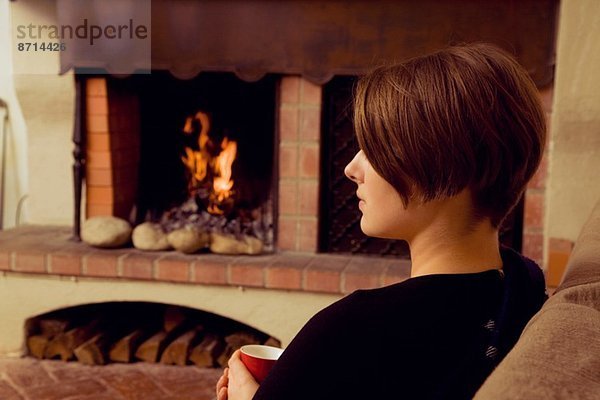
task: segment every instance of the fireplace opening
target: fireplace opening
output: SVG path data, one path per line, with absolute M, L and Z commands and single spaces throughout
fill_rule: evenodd
M 110 363 L 122 363 L 145 362 L 172 365 L 194 365 L 198 367 L 225 367 L 228 359 L 235 350 L 246 344 L 265 344 L 280 347 L 280 341 L 263 332 L 241 323 L 218 315 L 195 309 L 158 303 L 138 302 L 108 302 L 76 306 L 53 311 L 27 319 L 25 325 L 27 355 L 41 359 L 58 359 L 64 361 L 76 361 L 89 365 L 102 365 Z
M 131 193 L 130 208 L 113 213 L 118 216 L 123 215 L 136 226 L 145 222 L 158 224 L 165 233 L 180 229 L 192 228 L 203 233 L 227 235 L 236 238 L 251 238 L 260 240 L 262 252 L 273 250 L 273 168 L 275 153 L 276 76 L 267 76 L 256 82 L 246 82 L 229 73 L 203 73 L 192 79 L 184 80 L 176 78 L 166 71 L 154 71 L 149 75 L 138 75 L 124 78 L 106 77 L 110 137 L 112 147 L 130 147 L 127 151 L 112 148 L 113 165 L 127 169 L 129 173 L 113 174 L 116 203 L 120 193 Z M 138 140 L 127 138 L 137 134 Z M 131 179 L 118 179 L 126 175 Z

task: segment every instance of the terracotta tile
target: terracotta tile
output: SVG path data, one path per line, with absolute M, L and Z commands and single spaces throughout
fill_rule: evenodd
M 251 257 L 240 257 L 235 259 L 230 266 L 230 271 L 229 284 L 234 285 L 260 287 L 264 287 L 265 283 L 265 268 L 273 261 L 274 257 L 272 256 L 255 256 Z
M 57 252 L 49 255 L 49 272 L 56 274 L 77 276 L 81 274 L 82 262 L 81 255 L 76 253 L 61 252 Z
M 553 85 L 549 85 L 549 86 L 540 90 L 539 94 L 545 111 L 551 113 L 553 109 L 553 103 L 554 87 Z
M 88 116 L 95 115 L 108 115 L 108 101 L 107 97 L 103 96 L 99 96 L 95 97 L 91 96 L 88 96 L 87 101 L 87 110 Z
M 304 108 L 300 110 L 300 119 L 299 136 L 301 140 L 312 140 L 317 141 L 320 139 L 321 117 L 321 112 L 320 108 L 309 107 L 311 108 Z
M 86 81 L 86 92 L 88 96 L 106 96 L 107 94 L 106 86 L 106 82 L 105 78 L 101 77 L 97 78 L 88 78 Z
M 87 128 L 88 132 L 93 133 L 105 133 L 109 131 L 108 119 L 107 115 L 87 115 Z
M 383 285 L 390 285 L 401 282 L 409 278 L 410 278 L 411 266 L 411 261 L 407 259 L 395 259 L 390 261 L 384 273 L 383 281 Z
M 277 245 L 278 249 L 283 250 L 297 250 L 297 238 L 298 226 L 296 218 L 286 218 L 280 216 L 278 222 Z
M 85 275 L 89 276 L 106 277 L 118 277 L 118 258 L 124 254 L 108 250 L 89 254 L 84 257 L 84 266 Z
M 0 251 L 0 270 L 7 270 L 7 271 L 11 269 L 11 256 L 10 251 Z
M 107 151 L 88 151 L 86 155 L 86 166 L 91 169 L 95 168 L 104 169 L 110 169 L 112 166 L 111 153 Z
M 88 151 L 110 151 L 110 137 L 108 132 L 104 132 L 102 133 L 91 133 L 87 135 L 86 140 L 86 146 Z
M 316 218 L 309 220 L 299 220 L 298 243 L 298 250 L 305 252 L 316 252 L 318 249 L 318 222 Z
M 543 228 L 544 214 L 544 201 L 545 197 L 543 193 L 535 193 L 531 191 L 527 191 L 525 197 L 524 224 L 524 229 L 539 228 Z
M 297 107 L 293 106 L 287 106 L 280 109 L 279 119 L 280 135 L 280 139 L 283 141 L 298 141 L 299 123 L 299 111 Z
M 274 262 L 267 268 L 266 275 L 266 288 L 272 288 L 294 290 L 301 290 L 303 287 L 303 275 L 304 270 L 313 259 L 311 256 L 306 256 L 287 254 L 283 254 L 278 256 Z
M 133 253 L 129 253 L 119 261 L 122 263 L 122 276 L 125 277 L 139 279 L 151 279 L 154 277 L 153 268 L 154 261 L 161 256 L 157 255 L 150 255 Z
M 86 218 L 90 218 L 96 216 L 113 216 L 113 205 L 109 204 L 90 204 L 89 199 L 86 204 Z
M 544 189 L 546 185 L 547 176 L 548 170 L 548 156 L 545 154 L 542 159 L 538 168 L 536 172 L 532 178 L 527 185 L 528 189 Z
M 352 256 L 349 263 L 346 267 L 343 273 L 342 286 L 342 292 L 349 293 L 359 289 L 364 289 L 380 287 L 382 284 L 384 271 L 385 272 L 389 264 L 388 260 L 372 257 L 368 257 Z
M 295 180 L 293 181 L 280 181 L 279 188 L 279 214 L 297 215 L 298 211 L 298 184 Z
M 111 186 L 113 182 L 112 181 L 112 171 L 109 169 L 89 168 L 86 172 L 86 181 L 88 185 L 95 186 Z
M 341 279 L 343 271 L 351 259 L 346 256 L 320 256 L 312 261 L 306 269 L 304 281 L 305 285 L 305 290 L 309 291 L 335 293 L 341 293 Z
M 217 255 L 204 255 L 195 259 L 193 266 L 193 281 L 206 284 L 215 284 L 224 285 L 228 283 L 228 265 L 236 258 L 234 257 Z
M 21 272 L 34 272 L 41 273 L 46 272 L 46 254 L 39 252 L 27 250 L 24 250 L 16 252 L 15 257 L 14 270 Z
M 285 76 L 281 78 L 280 89 L 280 97 L 282 103 L 298 103 L 300 96 L 300 82 L 301 78 L 298 76 Z
M 315 180 L 310 181 L 299 181 L 299 202 L 300 210 L 299 208 L 300 215 L 305 216 L 318 217 L 319 193 L 319 183 Z
M 305 79 L 302 79 L 301 84 L 301 103 L 305 104 L 320 105 L 322 96 L 322 87 L 311 82 Z
M 162 258 L 157 261 L 157 279 L 160 280 L 180 282 L 188 282 L 190 279 L 190 272 L 192 261 L 192 257 L 165 256 L 167 257 Z
M 88 186 L 87 191 L 87 198 L 89 203 L 93 204 L 97 204 L 110 205 L 114 203 L 114 191 L 113 187 L 109 186 Z
M 300 167 L 299 176 L 303 178 L 318 178 L 319 176 L 320 165 L 319 162 L 319 145 L 311 145 L 303 144 L 300 148 L 300 152 L 299 156 L 300 158 Z
M 279 149 L 280 152 L 279 157 L 279 173 L 281 178 L 285 178 L 287 177 L 292 178 L 298 176 L 298 148 L 296 145 L 286 146 L 282 145 Z
M 0 399 L 7 400 L 23 400 L 23 396 L 22 398 L 15 389 L 14 389 L 8 384 L 4 382 L 0 381 Z
M 530 258 L 535 261 L 540 265 L 542 265 L 543 255 L 543 242 L 544 238 L 542 233 L 534 232 L 525 232 L 523 235 L 523 245 L 522 254 Z

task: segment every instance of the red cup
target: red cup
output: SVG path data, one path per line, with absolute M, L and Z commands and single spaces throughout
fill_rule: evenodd
M 245 345 L 240 348 L 240 352 L 241 360 L 251 374 L 259 384 L 265 379 L 269 372 L 276 362 L 283 351 L 283 349 L 264 345 Z

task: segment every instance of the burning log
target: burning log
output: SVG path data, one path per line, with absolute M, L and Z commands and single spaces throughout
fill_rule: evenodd
M 216 233 L 211 233 L 211 241 L 210 250 L 215 253 L 232 255 L 237 254 L 247 254 L 252 255 L 262 253 L 263 243 L 259 239 L 245 235 L 241 236 L 241 240 L 236 239 L 233 235 L 228 235 Z

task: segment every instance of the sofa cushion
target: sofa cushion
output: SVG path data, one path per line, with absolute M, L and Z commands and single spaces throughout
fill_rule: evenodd
M 595 282 L 600 282 L 600 200 L 592 211 L 590 216 L 583 227 L 574 247 L 569 259 L 564 277 L 556 292 L 579 285 Z
M 561 296 L 552 297 L 528 324 L 516 345 L 487 380 L 473 399 L 513 400 L 524 399 L 598 399 L 600 391 L 600 311 L 587 305 L 570 302 L 568 298 L 588 299 L 586 301 L 597 302 L 600 295 L 600 283 L 595 283 L 565 290 Z

